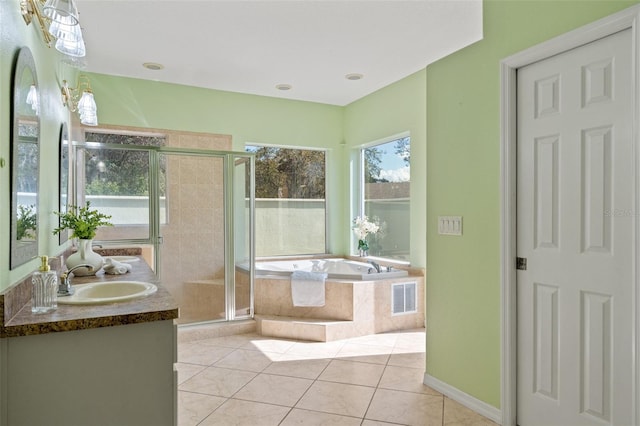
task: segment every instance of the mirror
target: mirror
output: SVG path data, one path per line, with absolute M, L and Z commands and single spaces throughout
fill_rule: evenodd
M 62 213 L 66 213 L 68 204 L 69 184 L 69 151 L 70 147 L 68 129 L 65 122 L 61 126 L 59 144 L 59 206 L 58 211 Z M 69 239 L 69 229 L 65 229 L 59 233 L 59 244 L 61 245 Z
M 23 264 L 37 256 L 38 252 L 38 193 L 39 169 L 40 103 L 34 59 L 29 49 L 23 46 L 18 53 L 13 75 L 12 125 L 11 146 L 11 228 L 10 265 L 11 269 Z

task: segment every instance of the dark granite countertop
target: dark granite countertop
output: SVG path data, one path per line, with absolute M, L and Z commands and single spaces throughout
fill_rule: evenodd
M 139 255 L 140 261 L 131 263 L 133 268 L 131 272 L 123 275 L 108 275 L 102 270 L 95 276 L 73 278 L 73 285 L 123 280 L 153 282 L 158 286 L 157 292 L 145 297 L 116 303 L 95 305 L 72 305 L 58 304 L 57 310 L 44 314 L 35 314 L 31 312 L 31 304 L 29 300 L 13 317 L 7 320 L 2 328 L 0 337 L 13 337 L 114 326 L 121 325 L 176 319 L 178 315 L 178 306 L 168 291 L 158 283 L 155 274 Z

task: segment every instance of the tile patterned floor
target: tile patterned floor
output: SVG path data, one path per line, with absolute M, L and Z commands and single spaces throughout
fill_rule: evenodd
M 245 334 L 181 343 L 178 348 L 179 406 L 178 426 L 237 425 L 263 426 L 276 425 L 360 425 L 364 426 L 403 425 L 491 426 L 496 424 L 422 384 L 425 361 L 425 337 L 422 329 L 355 338 L 336 342 L 321 343 L 262 337 L 254 334 Z

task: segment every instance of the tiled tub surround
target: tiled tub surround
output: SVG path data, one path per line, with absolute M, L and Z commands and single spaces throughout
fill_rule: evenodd
M 160 285 L 157 292 L 147 297 L 113 304 L 85 306 L 61 305 L 52 313 L 37 315 L 30 312 L 30 276 L 2 293 L 3 316 L 0 365 L 0 386 L 7 391 L 0 392 L 0 424 L 43 424 L 52 425 L 89 424 L 93 426 L 116 424 L 135 424 L 174 425 L 177 411 L 175 363 L 177 359 L 177 333 L 174 321 L 178 314 L 178 306 L 167 291 Z M 132 263 L 133 271 L 125 275 L 105 275 L 101 272 L 96 277 L 76 277 L 73 284 L 118 280 L 156 281 L 155 276 L 144 261 Z
M 410 276 L 391 279 L 363 281 L 353 281 L 328 279 L 325 283 L 325 307 L 295 307 L 292 302 L 290 277 L 277 276 L 258 276 L 255 280 L 254 296 L 255 314 L 258 325 L 258 332 L 265 336 L 269 336 L 321 341 L 325 342 L 390 331 L 423 327 L 425 319 L 424 280 L 424 273 L 418 274 L 413 269 Z M 416 313 L 392 314 L 392 286 L 397 283 L 409 283 L 416 282 Z

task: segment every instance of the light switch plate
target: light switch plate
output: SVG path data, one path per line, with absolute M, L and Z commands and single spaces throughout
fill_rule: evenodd
M 441 235 L 453 235 L 462 236 L 462 216 L 438 216 L 438 233 Z

